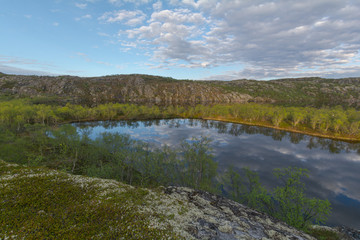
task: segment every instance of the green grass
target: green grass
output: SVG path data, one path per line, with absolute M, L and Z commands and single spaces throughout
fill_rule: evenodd
M 0 239 L 122 239 L 177 239 L 172 233 L 170 226 L 160 228 L 150 227 L 150 218 L 164 219 L 164 216 L 153 216 L 139 211 L 140 206 L 146 205 L 147 190 L 132 187 L 114 181 L 71 175 L 65 173 L 44 168 L 24 167 L 16 165 L 12 165 L 0 160 Z

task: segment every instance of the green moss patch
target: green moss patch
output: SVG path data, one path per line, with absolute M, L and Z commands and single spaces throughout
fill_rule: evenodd
M 45 168 L 32 168 L 9 164 L 0 160 L 0 239 L 173 239 L 177 237 L 172 235 L 170 226 L 159 228 L 151 227 L 150 220 L 161 216 L 151 216 L 138 210 L 140 206 L 146 205 L 147 191 L 139 188 L 135 188 L 112 180 L 105 180 L 71 175 L 57 171 L 49 170 Z
M 344 238 L 337 232 L 333 230 L 328 229 L 327 227 L 323 227 L 319 226 L 320 227 L 312 227 L 307 233 L 319 240 L 340 240 Z

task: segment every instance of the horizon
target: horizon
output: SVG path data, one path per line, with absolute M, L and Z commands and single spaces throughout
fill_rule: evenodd
M 295 80 L 299 79 L 303 80 L 316 78 L 320 79 L 331 80 L 352 79 L 352 78 L 359 79 L 360 79 L 360 76 L 351 77 L 347 77 L 331 78 L 314 76 L 298 77 L 285 77 L 281 78 L 265 79 L 258 79 L 242 78 L 229 80 L 213 79 L 186 79 L 176 78 L 158 75 L 144 74 L 140 73 L 136 73 L 122 74 L 123 73 L 106 75 L 91 76 L 87 76 L 67 75 L 47 75 L 25 74 L 12 74 L 0 72 L 0 74 L 8 75 L 13 76 L 25 76 L 46 77 L 67 77 L 88 78 L 100 78 L 104 77 L 121 76 L 141 75 L 155 77 L 166 78 L 170 78 L 174 80 L 183 81 L 225 81 L 223 82 L 232 81 L 248 80 L 251 81 L 266 81 L 287 80 Z
M 203 0 L 173 0 L 169 1 L 151 0 L 69 0 L 41 0 L 34 2 L 17 0 L 3 3 L 0 12 L 0 26 L 2 33 L 0 40 L 0 73 L 20 75 L 98 77 L 113 75 L 123 75 L 137 74 L 195 80 L 233 80 L 246 79 L 267 80 L 315 77 L 334 79 L 360 77 L 360 34 L 358 13 L 360 9 L 360 2 L 351 0 L 331 0 L 294 2 L 286 0 L 271 2 L 264 0 L 251 1 Z

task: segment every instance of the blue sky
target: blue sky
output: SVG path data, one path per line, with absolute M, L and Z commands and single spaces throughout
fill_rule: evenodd
M 351 77 L 360 76 L 360 0 L 304 0 L 300 1 L 286 0 L 225 0 L 221 1 L 211 0 L 79 0 L 2 0 L 0 11 L 0 72 L 21 74 L 94 76 L 137 73 L 166 76 L 182 79 L 215 79 L 226 80 L 246 78 L 265 79 L 314 76 L 327 77 Z

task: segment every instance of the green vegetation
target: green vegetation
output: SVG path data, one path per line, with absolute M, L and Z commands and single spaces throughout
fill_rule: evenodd
M 58 96 L 58 102 L 65 104 L 69 102 L 75 104 L 83 104 L 89 106 L 93 106 L 103 103 L 144 103 L 179 104 L 244 102 L 270 103 L 278 106 L 291 107 L 313 107 L 317 108 L 341 106 L 345 108 L 353 107 L 359 110 L 360 106 L 360 78 L 324 79 L 315 77 L 291 79 L 283 79 L 267 81 L 246 80 L 222 81 L 205 81 L 177 80 L 166 77 L 137 74 L 125 75 L 118 75 L 84 78 L 72 76 L 59 76 L 55 77 L 43 76 L 0 75 L 0 95 L 8 94 L 17 97 L 41 97 Z
M 2 135 L 0 154 L 0 158 L 7 161 L 32 166 L 45 166 L 56 169 L 60 169 L 70 173 L 85 175 L 96 177 L 114 179 L 133 185 L 148 187 L 172 185 L 186 186 L 211 192 L 217 192 L 215 181 L 217 166 L 210 152 L 209 145 L 210 140 L 206 138 L 193 139 L 189 142 L 185 141 L 176 150 L 165 147 L 161 149 L 151 149 L 149 145 L 140 141 L 133 140 L 127 135 L 105 133 L 96 139 L 92 141 L 85 132 L 80 135 L 72 125 L 64 125 L 56 129 L 41 128 L 37 129 L 31 129 L 19 138 L 7 132 Z
M 90 139 L 86 131 L 78 133 L 75 127 L 67 124 L 55 129 L 44 128 L 36 125 L 30 127 L 21 138 L 7 133 L 7 138 L 3 138 L 1 145 L 0 158 L 10 162 L 25 164 L 29 166 L 44 166 L 72 173 L 96 177 L 114 179 L 133 185 L 145 187 L 151 187 L 172 185 L 185 186 L 220 194 L 222 188 L 235 200 L 273 216 L 286 222 L 291 225 L 300 229 L 307 229 L 312 222 L 324 222 L 330 210 L 329 202 L 317 199 L 307 199 L 304 194 L 305 186 L 300 178 L 306 175 L 306 171 L 302 169 L 289 169 L 277 170 L 277 176 L 285 181 L 285 185 L 277 188 L 270 192 L 261 186 L 258 176 L 253 172 L 247 169 L 243 175 L 231 168 L 223 178 L 218 175 L 217 166 L 209 149 L 210 140 L 206 138 L 194 139 L 190 141 L 183 141 L 180 147 L 172 149 L 168 147 L 157 149 L 152 148 L 147 144 L 140 141 L 133 140 L 127 135 L 104 133 L 94 141 Z M 246 181 L 242 180 L 244 175 Z
M 305 196 L 305 185 L 301 178 L 308 176 L 306 169 L 294 168 L 289 167 L 284 169 L 274 169 L 274 175 L 282 182 L 273 191 L 269 192 L 260 184 L 258 175 L 248 169 L 244 169 L 244 175 L 230 168 L 225 176 L 226 185 L 229 197 L 236 201 L 240 202 L 258 210 L 264 212 L 293 226 L 299 229 L 308 230 L 311 224 L 316 223 L 325 223 L 327 217 L 330 213 L 330 202 L 326 200 L 322 200 L 314 198 L 309 198 Z
M 311 228 L 306 231 L 306 232 L 312 236 L 319 240 L 341 240 L 345 238 L 341 235 L 343 234 L 338 233 L 333 230 L 329 230 L 325 228 Z
M 310 199 L 305 196 L 305 187 L 302 179 L 308 175 L 307 170 L 292 168 L 275 170 L 275 175 L 284 183 L 271 191 L 266 190 L 260 183 L 259 177 L 253 171 L 247 170 L 242 174 L 230 168 L 224 176 L 219 176 L 209 146 L 210 140 L 205 137 L 182 142 L 181 146 L 174 148 L 165 147 L 156 149 L 140 141 L 135 141 L 126 135 L 114 134 L 103 134 L 95 140 L 90 139 L 86 131 L 79 134 L 73 126 L 67 124 L 57 127 L 61 123 L 80 121 L 131 119 L 168 118 L 180 117 L 187 118 L 208 118 L 251 123 L 317 134 L 322 134 L 359 140 L 360 113 L 354 109 L 344 109 L 340 107 L 322 109 L 251 104 L 202 106 L 145 106 L 129 104 L 105 104 L 91 107 L 69 104 L 62 106 L 53 101 L 46 101 L 35 99 L 4 99 L 0 100 L 0 159 L 29 166 L 36 173 L 39 165 L 71 173 L 103 178 L 115 179 L 135 186 L 150 187 L 173 185 L 186 186 L 219 194 L 223 190 L 233 199 L 280 219 L 297 228 L 307 230 L 311 223 L 325 221 L 330 212 L 330 204 L 327 200 Z M 129 212 L 113 202 L 102 210 L 90 211 L 86 204 L 95 200 L 89 196 L 95 196 L 96 189 L 83 189 L 60 182 L 55 189 L 58 193 L 43 192 L 29 198 L 40 204 L 36 210 L 26 208 L 26 195 L 42 184 L 49 184 L 49 176 L 42 175 L 31 180 L 31 184 L 24 182 L 11 183 L 18 191 L 19 197 L 10 197 L 14 202 L 2 202 L 1 209 L 8 209 L 0 223 L 7 223 L 1 231 L 11 234 L 15 227 L 23 226 L 23 218 L 29 218 L 28 227 L 34 226 L 35 230 L 30 233 L 24 230 L 16 234 L 23 236 L 30 234 L 36 238 L 40 236 L 51 238 L 53 233 L 73 224 L 72 218 L 79 218 L 84 224 L 89 221 L 88 217 L 106 222 L 88 232 L 102 232 L 111 238 L 118 235 L 103 228 L 118 223 L 118 215 L 110 214 L 114 211 L 122 212 L 129 220 L 128 224 L 138 220 Z M 50 203 L 57 197 L 64 207 L 55 212 L 52 220 L 48 222 L 40 220 L 45 206 L 54 206 Z M 153 231 L 144 224 L 142 229 L 131 228 L 144 239 L 156 236 L 165 236 L 169 232 Z M 74 193 L 75 203 L 70 210 L 61 200 L 66 192 Z M 64 237 L 72 235 L 82 237 L 83 231 L 76 227 L 66 229 Z M 124 229 L 118 233 L 136 239 L 135 232 Z M 14 193 L 5 187 L 1 192 L 1 197 L 9 196 Z M 37 229 L 46 229 L 45 235 L 38 235 Z M 124 196 L 115 196 L 112 201 L 122 201 Z M 19 207 L 16 211 L 9 211 L 10 207 L 15 205 Z M 128 193 L 137 199 L 139 192 Z M 1 175 L 7 171 L 3 165 Z M 6 219 L 13 219 L 9 225 Z M 21 208 L 26 209 L 19 214 Z M 96 211 L 104 211 L 103 215 Z M 67 191 L 61 193 L 62 188 Z M 54 104 L 41 104 L 45 102 Z
M 138 209 L 143 208 L 149 200 L 147 191 L 139 188 L 134 188 L 115 182 L 106 182 L 93 178 L 80 177 L 56 171 L 52 171 L 39 167 L 24 167 L 5 163 L 0 160 L 0 239 L 179 239 L 171 231 L 171 226 L 153 227 L 154 223 L 149 220 L 161 222 L 162 216 L 150 215 Z
M 224 81 L 209 81 L 205 83 L 212 86 L 220 88 L 228 92 L 236 92 L 244 94 L 248 94 L 253 97 L 261 98 L 268 101 L 275 102 L 276 105 L 284 106 L 313 107 L 319 108 L 327 106 L 328 107 L 334 107 L 338 105 L 345 107 L 353 106 L 354 107 L 359 108 L 358 104 L 354 103 L 351 99 L 359 99 L 360 95 L 359 86 L 359 78 L 337 79 L 326 79 L 314 77 L 310 77 L 309 78 L 283 79 L 267 81 L 246 80 Z
M 18 132 L 28 124 L 38 123 L 42 124 L 53 125 L 66 122 L 75 121 L 110 120 L 129 119 L 142 119 L 173 118 L 177 117 L 184 118 L 190 118 L 211 119 L 259 125 L 309 134 L 351 140 L 360 140 L 360 112 L 354 109 L 344 109 L 339 106 L 331 108 L 287 107 L 257 104 L 242 104 L 206 106 L 202 105 L 192 106 L 149 106 L 129 104 L 115 104 L 111 103 L 99 105 L 94 107 L 87 107 L 79 105 L 67 104 L 64 106 L 44 104 L 34 104 L 43 101 L 54 103 L 54 99 L 43 100 L 35 99 L 18 99 L 16 100 L 4 100 L 0 102 L 0 123 L 7 128 L 17 129 Z

